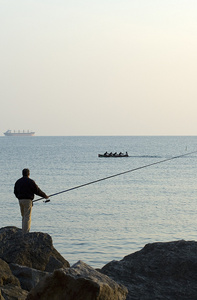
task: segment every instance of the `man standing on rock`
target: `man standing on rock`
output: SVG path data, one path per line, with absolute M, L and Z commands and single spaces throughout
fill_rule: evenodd
M 14 188 L 14 193 L 17 198 L 18 198 L 19 202 L 22 219 L 22 233 L 24 234 L 29 232 L 30 231 L 31 223 L 31 213 L 33 204 L 32 200 L 33 200 L 35 194 L 46 199 L 50 198 L 36 185 L 35 181 L 29 178 L 30 174 L 30 173 L 29 169 L 23 169 L 22 173 L 23 177 L 22 177 L 16 181 Z

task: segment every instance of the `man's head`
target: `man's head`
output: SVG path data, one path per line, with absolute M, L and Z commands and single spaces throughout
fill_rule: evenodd
M 24 170 L 23 168 L 22 175 L 28 177 L 29 177 L 30 173 L 29 169 L 25 168 Z

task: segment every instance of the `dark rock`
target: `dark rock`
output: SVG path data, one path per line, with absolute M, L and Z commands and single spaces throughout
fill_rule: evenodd
M 53 246 L 51 236 L 45 233 L 37 232 L 32 232 L 27 234 L 23 236 L 21 229 L 14 227 L 5 227 L 0 229 L 0 258 L 1 258 L 8 263 L 14 263 L 19 265 L 24 266 L 47 272 L 52 272 L 56 269 L 63 267 L 69 267 L 69 264 L 60 254 Z
M 12 284 L 16 286 L 19 286 L 20 288 L 20 283 L 18 279 L 14 276 L 13 275 L 8 264 L 4 261 L 1 258 L 0 261 L 0 286 L 3 286 L 8 284 Z
M 1 259 L 0 260 L 0 299 L 3 300 L 18 300 L 16 299 L 24 300 L 26 299 L 28 292 L 21 289 L 19 281 L 12 273 L 7 263 Z
M 26 300 L 28 293 L 28 292 L 21 289 L 21 288 L 10 285 L 5 287 L 0 288 L 0 299 L 3 300 Z
M 18 265 L 16 264 L 9 264 L 9 266 L 12 272 L 12 274 L 18 278 L 20 282 L 21 288 L 24 290 L 30 291 L 31 289 L 37 285 L 40 280 L 48 274 L 49 273 L 45 272 L 27 267 Z
M 126 300 L 151 300 L 155 299 L 160 300 L 197 300 L 197 242 L 193 241 L 186 241 L 182 240 L 173 242 L 147 244 L 143 249 L 139 251 L 124 257 L 121 261 L 113 261 L 104 266 L 100 271 L 119 283 L 123 284 L 127 287 L 129 292 Z
M 80 261 L 71 267 L 71 268 L 55 270 L 53 274 L 47 276 L 34 288 L 31 291 L 27 297 L 27 300 L 53 300 L 55 299 L 62 300 L 122 300 L 126 299 L 127 289 L 123 286 L 118 284 L 108 277 L 98 272 L 94 269 L 84 263 Z

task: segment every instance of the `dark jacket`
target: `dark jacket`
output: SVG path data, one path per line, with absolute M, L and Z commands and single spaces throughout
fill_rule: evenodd
M 24 176 L 16 181 L 14 188 L 14 192 L 15 196 L 19 199 L 29 199 L 33 200 L 34 198 L 34 194 L 44 198 L 47 198 L 47 196 L 36 184 L 33 180 L 26 176 Z

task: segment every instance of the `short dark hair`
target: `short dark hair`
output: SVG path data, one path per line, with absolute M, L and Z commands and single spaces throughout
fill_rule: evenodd
M 23 168 L 22 175 L 25 176 L 29 176 L 30 174 L 30 173 L 29 169 L 25 168 L 24 170 Z

